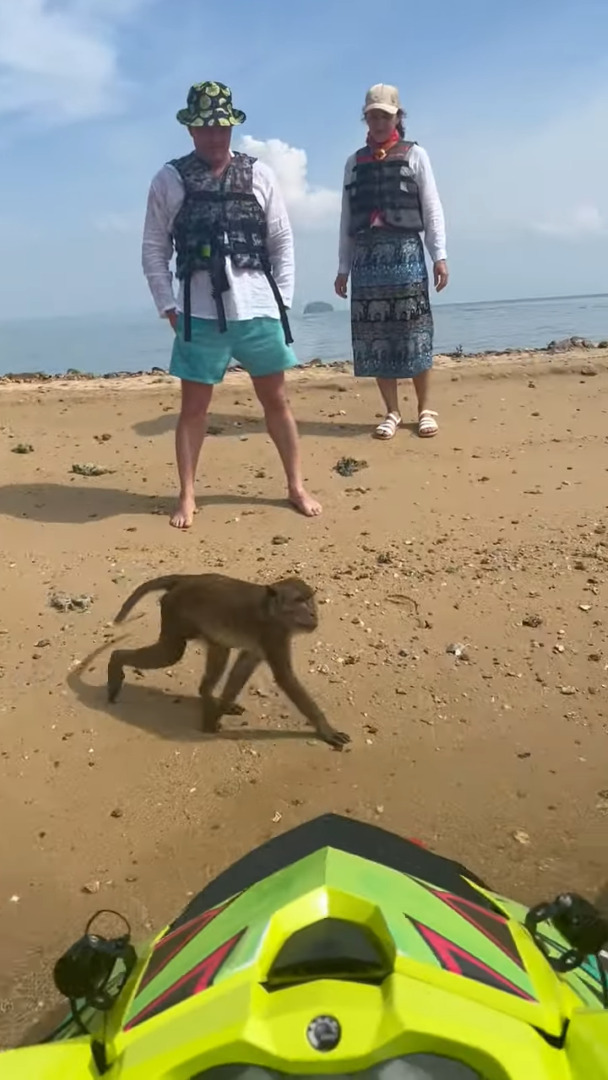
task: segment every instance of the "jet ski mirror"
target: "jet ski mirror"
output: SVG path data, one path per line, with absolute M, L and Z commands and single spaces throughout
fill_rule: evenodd
M 80 1018 L 77 1002 L 104 1012 L 108 1011 L 131 973 L 137 961 L 137 954 L 131 943 L 130 927 L 122 915 L 109 911 L 99 911 L 91 919 L 86 927 L 84 935 L 67 950 L 56 962 L 53 974 L 55 986 L 62 995 L 70 1001 L 75 1018 L 84 1032 L 88 1034 Z M 92 924 L 103 914 L 117 915 L 126 925 L 127 933 L 115 938 L 107 938 L 91 932 Z M 116 981 L 109 986 L 118 961 L 123 963 L 123 969 Z
M 551 966 L 556 972 L 565 973 L 579 967 L 590 957 L 596 957 L 601 978 L 604 998 L 604 1007 L 608 1009 L 608 981 L 600 954 L 608 944 L 608 923 L 594 905 L 576 893 L 565 893 L 559 895 L 553 902 L 540 904 L 528 911 L 525 921 L 526 929 L 530 932 L 537 946 L 544 955 Z M 560 956 L 551 956 L 539 930 L 540 924 L 550 921 L 571 947 Z

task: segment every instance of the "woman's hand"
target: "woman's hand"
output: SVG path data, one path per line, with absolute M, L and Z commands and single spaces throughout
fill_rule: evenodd
M 440 292 L 447 286 L 449 279 L 449 274 L 446 260 L 439 260 L 434 263 L 434 283 L 436 291 Z
M 347 294 L 348 274 L 338 274 L 335 280 L 334 286 L 336 294 L 343 299 L 347 299 Z
M 176 309 L 169 309 L 165 314 L 165 316 L 169 322 L 174 332 L 176 332 L 177 329 L 178 313 Z

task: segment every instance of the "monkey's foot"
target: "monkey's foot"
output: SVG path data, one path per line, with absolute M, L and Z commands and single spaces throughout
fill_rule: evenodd
M 233 703 L 225 707 L 223 711 L 224 715 L 235 716 L 241 716 L 246 712 L 245 708 L 241 705 L 237 703 Z
M 305 516 L 313 517 L 318 516 L 322 513 L 322 505 L 310 495 L 303 487 L 289 489 L 289 500 L 296 509 Z
M 206 717 L 202 720 L 200 731 L 206 734 L 214 734 L 218 732 L 220 728 L 219 726 L 220 716 L 213 718 Z
M 196 503 L 194 497 L 188 496 L 180 496 L 177 507 L 170 519 L 170 524 L 174 527 L 180 529 L 187 529 L 191 527 L 197 510 Z
M 244 714 L 246 710 L 243 706 L 235 702 L 223 708 L 222 713 L 223 715 L 240 716 Z M 199 689 L 199 695 L 205 699 L 205 692 L 201 686 Z M 213 698 L 213 709 L 219 709 L 219 703 Z
M 107 696 L 109 703 L 115 703 L 120 692 L 124 679 L 122 678 L 108 682 L 107 689 Z
M 222 713 L 215 702 L 207 701 L 202 711 L 201 726 L 201 731 L 208 733 L 213 733 L 218 732 Z
M 343 746 L 351 742 L 351 737 L 346 733 L 340 732 L 332 728 L 328 728 L 327 731 L 320 732 L 320 736 L 331 746 L 336 749 L 342 750 Z

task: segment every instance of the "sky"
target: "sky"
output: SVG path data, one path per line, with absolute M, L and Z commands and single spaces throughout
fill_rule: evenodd
M 486 0 L 435 0 L 433 6 L 386 0 L 376 9 L 366 0 L 254 0 L 217 4 L 202 0 L 0 0 L 0 318 L 154 310 L 141 269 L 141 234 L 149 181 L 166 160 L 191 150 L 188 132 L 174 119 L 191 83 L 210 78 L 228 83 L 248 122 L 236 132 L 234 147 L 244 146 L 274 167 L 288 205 L 296 239 L 296 303 L 332 298 L 336 271 L 340 192 L 345 160 L 364 140 L 361 109 L 366 88 L 377 81 L 397 84 L 407 111 L 407 133 L 429 152 L 445 211 L 451 279 L 445 303 L 608 292 L 608 3 L 604 0 L 512 0 L 507 6 Z

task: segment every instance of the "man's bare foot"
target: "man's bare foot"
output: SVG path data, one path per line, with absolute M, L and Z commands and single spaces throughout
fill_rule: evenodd
M 191 527 L 193 523 L 194 516 L 197 512 L 196 503 L 194 497 L 182 497 L 179 499 L 177 507 L 170 519 L 170 523 L 173 527 L 181 529 L 187 529 Z
M 289 499 L 293 506 L 303 515 L 311 517 L 320 515 L 322 512 L 322 505 L 306 492 L 305 488 L 289 489 Z

